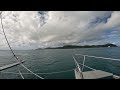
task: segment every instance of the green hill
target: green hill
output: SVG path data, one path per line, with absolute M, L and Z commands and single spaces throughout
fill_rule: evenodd
M 83 46 L 71 45 L 66 45 L 62 47 L 58 47 L 50 48 L 44 48 L 47 49 L 66 49 L 79 48 L 94 48 L 107 47 L 118 47 L 118 46 L 114 44 L 108 43 L 109 44 L 99 45 L 87 45 Z M 38 48 L 37 50 L 41 49 L 42 48 Z

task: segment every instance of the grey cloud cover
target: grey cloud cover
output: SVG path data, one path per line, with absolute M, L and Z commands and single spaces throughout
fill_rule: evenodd
M 7 36 L 8 37 L 12 47 L 14 48 L 23 49 L 28 49 L 42 47 L 42 48 L 49 47 L 53 47 L 62 46 L 68 44 L 75 44 L 79 45 L 90 44 L 98 44 L 111 43 L 115 43 L 118 45 L 120 45 L 120 40 L 119 42 L 120 36 L 120 12 L 118 11 L 52 11 L 46 12 L 28 11 L 5 11 L 3 14 L 3 22 Z M 7 45 L 4 38 L 2 34 L 0 34 L 0 39 L 1 43 L 0 44 L 0 48 L 5 48 L 8 46 Z M 1 26 L 0 27 L 0 33 L 2 33 Z

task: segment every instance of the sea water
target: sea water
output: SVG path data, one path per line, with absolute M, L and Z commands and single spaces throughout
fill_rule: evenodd
M 73 70 L 75 67 L 74 59 L 71 57 L 74 56 L 80 64 L 83 60 L 83 56 L 75 56 L 75 54 L 84 54 L 101 57 L 112 58 L 120 59 L 120 48 L 118 47 L 105 48 L 107 47 L 104 48 L 88 48 L 70 49 L 50 49 L 32 50 L 15 50 L 16 55 L 18 56 L 20 60 L 25 60 L 24 65 L 28 68 L 35 73 L 46 79 L 75 79 L 74 70 Z M 99 59 L 91 58 L 86 57 L 85 65 L 87 65 L 93 68 L 110 72 L 116 75 L 120 75 L 120 63 L 119 61 L 115 61 Z M 39 78 L 32 74 L 24 74 L 27 73 L 31 73 L 25 69 L 20 65 L 17 66 L 13 67 L 7 69 L 0 72 L 0 79 L 22 79 L 20 75 L 17 73 L 21 72 L 25 79 L 39 79 Z M 9 50 L 0 50 L 0 66 L 3 66 L 12 63 L 16 62 L 16 61 L 12 54 Z M 65 71 L 67 70 L 71 70 L 67 72 L 56 73 L 50 74 L 52 72 L 56 72 Z M 89 70 L 88 68 L 84 68 L 84 71 L 88 71 Z

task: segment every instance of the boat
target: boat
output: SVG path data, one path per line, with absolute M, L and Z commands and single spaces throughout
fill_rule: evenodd
M 111 60 L 120 61 L 120 59 L 109 58 L 101 57 L 87 55 L 79 54 L 75 54 L 78 55 L 85 57 L 84 58 L 83 62 L 82 63 L 78 63 L 74 56 L 73 57 L 74 61 L 76 65 L 76 68 L 74 70 L 75 75 L 75 79 L 101 79 L 109 77 L 112 77 L 109 79 L 120 79 L 120 76 L 116 75 L 112 74 L 114 73 L 104 71 L 102 70 L 98 70 L 93 68 L 86 65 L 85 64 L 86 57 L 90 57 L 104 59 Z M 84 67 L 91 69 L 89 70 L 91 71 L 83 71 Z
M 114 73 L 104 71 L 102 70 L 97 70 L 93 68 L 86 65 L 85 66 L 86 57 L 98 58 L 103 59 L 111 60 L 120 61 L 120 59 L 116 59 L 110 58 L 101 57 L 86 55 L 80 54 L 76 54 L 74 55 L 79 55 L 84 57 L 84 58 L 82 63 L 78 63 L 78 61 L 76 60 L 74 56 L 73 57 L 75 64 L 76 68 L 74 68 L 75 79 L 98 79 L 106 77 L 112 77 L 114 79 L 120 79 L 120 76 L 116 75 L 112 74 Z M 14 66 L 20 65 L 25 69 L 31 73 L 24 73 L 25 74 L 32 74 L 39 78 L 40 79 L 46 79 L 42 77 L 36 73 L 35 73 L 32 71 L 22 63 L 26 62 L 22 60 L 21 62 L 19 59 L 12 49 L 10 45 L 6 35 L 5 32 L 4 27 L 2 23 L 2 12 L 0 13 L 1 19 L 1 24 L 3 31 L 4 36 L 5 36 L 6 41 L 13 55 L 17 62 L 10 64 L 5 65 L 1 67 L 0 68 L 1 73 L 11 73 L 9 72 L 3 72 L 3 70 L 5 70 Z M 66 71 L 53 72 L 49 73 L 38 73 L 41 74 L 46 74 L 61 73 L 70 71 L 72 70 L 68 70 Z M 22 74 L 18 68 L 19 72 L 20 73 L 12 73 L 15 74 L 19 74 L 23 80 L 24 78 L 23 73 Z M 91 69 L 90 71 L 84 71 L 84 67 Z

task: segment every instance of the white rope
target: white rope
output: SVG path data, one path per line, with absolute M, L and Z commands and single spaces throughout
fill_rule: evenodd
M 76 54 L 74 55 L 79 55 L 84 56 L 96 58 L 107 59 L 111 60 L 120 61 L 120 59 L 109 58 L 101 57 L 93 56 L 80 54 Z
M 68 70 L 56 72 L 46 73 L 36 73 L 39 74 L 53 74 L 66 72 L 73 71 L 75 69 L 72 69 Z
M 78 69 L 82 78 L 83 79 L 84 79 L 83 72 L 82 74 L 81 68 L 76 60 L 74 56 L 72 56 L 75 62 L 77 67 L 75 68 Z
M 20 75 L 23 80 L 24 78 L 20 71 L 18 66 L 16 66 L 18 70 L 19 74 Z
M 24 65 L 21 63 L 20 65 L 30 72 L 36 76 L 41 79 L 45 79 L 44 78 L 38 75 L 29 69 Z
M 86 67 L 90 69 L 95 71 L 96 69 L 90 67 L 84 64 L 84 65 L 84 67 Z M 83 64 L 79 63 L 81 65 L 83 65 Z
M 83 64 L 82 70 L 83 72 L 85 61 L 85 55 L 84 57 Z
M 56 72 L 44 73 L 35 73 L 38 74 L 51 74 L 60 73 L 72 71 L 75 69 L 71 69 L 69 70 L 68 70 Z M 7 72 L 1 71 L 1 73 L 5 73 L 12 74 L 19 74 L 19 73 L 11 72 Z M 22 74 L 33 74 L 31 73 L 20 73 Z
M 79 65 L 74 56 L 72 56 L 74 60 L 76 65 L 79 67 Z
M 21 72 L 20 71 L 19 69 L 19 73 L 22 78 L 23 80 L 24 78 Z
M 13 55 L 17 61 L 20 61 L 16 55 L 15 54 L 10 45 L 6 35 L 5 32 L 4 27 L 2 21 L 2 12 L 0 12 L 1 24 L 3 31 L 3 33 L 5 37 L 7 43 Z M 30 72 L 36 76 L 41 79 L 45 79 L 40 76 L 36 74 L 29 69 L 24 65 L 21 63 L 20 64 L 20 65 Z
M 90 69 L 95 71 L 96 69 L 90 67 L 86 65 L 85 64 L 85 58 L 87 55 L 80 54 L 76 54 L 74 55 L 79 55 L 84 56 L 83 64 L 79 63 L 77 63 L 83 66 L 82 70 L 83 72 L 83 68 L 86 67 Z M 73 58 L 75 59 L 74 56 Z M 75 61 L 77 62 L 76 59 Z

